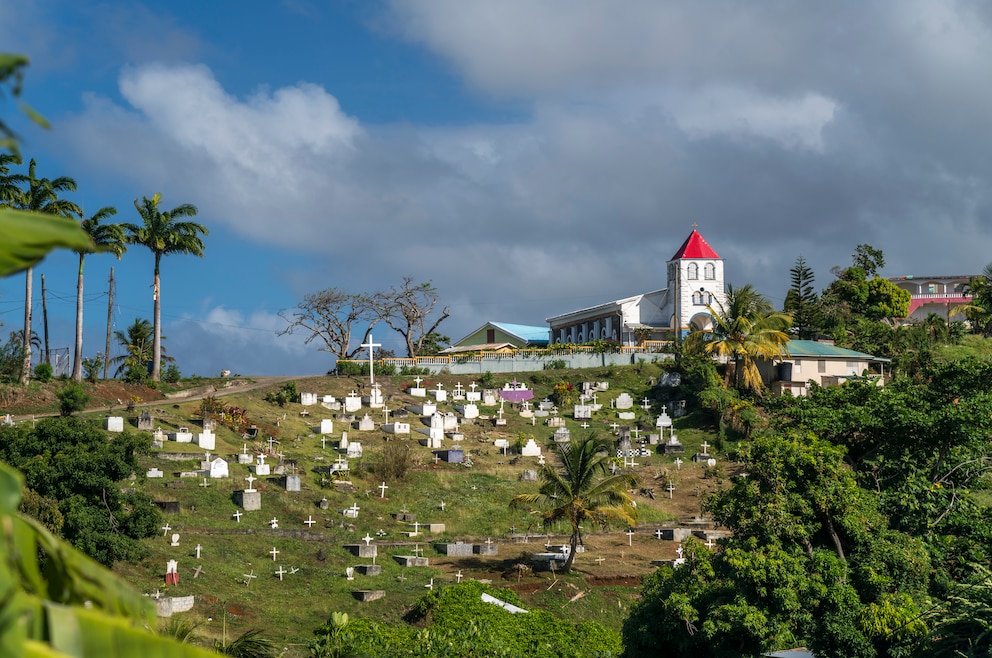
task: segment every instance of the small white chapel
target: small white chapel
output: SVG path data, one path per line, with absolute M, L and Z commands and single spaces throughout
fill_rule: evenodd
M 712 328 L 712 318 L 707 307 L 723 305 L 725 298 L 724 262 L 694 227 L 691 233 L 667 263 L 666 272 L 667 278 L 666 287 L 652 291 L 547 318 L 550 328 L 550 343 L 581 343 L 600 339 L 617 341 L 624 345 L 638 344 L 637 334 L 647 335 L 647 340 L 668 340 L 678 333 L 683 335 L 693 329 L 706 330 Z

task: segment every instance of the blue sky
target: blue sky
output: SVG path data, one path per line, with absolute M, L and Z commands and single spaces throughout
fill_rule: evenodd
M 119 221 L 137 221 L 133 200 L 160 192 L 164 208 L 193 202 L 209 231 L 204 259 L 176 255 L 163 261 L 164 342 L 184 373 L 313 374 L 326 372 L 332 360 L 295 336 L 278 336 L 280 312 L 323 287 L 364 293 L 397 285 L 404 275 L 433 282 L 453 314 L 440 329 L 456 340 L 489 320 L 539 325 L 551 315 L 664 286 L 664 265 L 694 223 L 725 261 L 730 282 L 753 284 L 780 303 L 791 266 L 801 253 L 813 267 L 821 289 L 861 242 L 884 249 L 887 275 L 967 274 L 981 271 L 992 255 L 989 201 L 992 91 L 987 82 L 992 53 L 992 13 L 983 2 L 773 3 L 564 0 L 419 0 L 312 2 L 117 2 L 0 0 L 0 48 L 32 57 L 23 97 L 54 124 L 47 133 L 20 122 L 26 157 L 35 157 L 41 176 L 70 175 L 80 184 L 73 198 L 88 211 L 113 204 Z M 86 260 L 85 355 L 93 355 L 104 342 L 109 267 L 117 272 L 116 330 L 151 314 L 151 256 L 133 247 L 120 262 L 104 254 Z M 52 347 L 71 346 L 75 292 L 75 257 L 57 253 L 35 269 L 36 329 L 41 333 L 40 275 L 45 273 Z M 6 331 L 18 328 L 23 310 L 23 276 L 0 281 L 0 318 Z M 381 327 L 375 338 L 401 353 L 401 337 Z

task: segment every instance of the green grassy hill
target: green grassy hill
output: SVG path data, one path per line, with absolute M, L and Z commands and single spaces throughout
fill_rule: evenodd
M 461 446 L 472 465 L 436 463 L 430 450 L 419 443 L 419 417 L 408 416 L 414 433 L 408 438 L 347 428 L 337 422 L 324 447 L 315 427 L 335 414 L 319 406 L 302 407 L 297 400 L 280 407 L 264 400 L 279 384 L 207 400 L 207 407 L 223 405 L 226 425 L 218 425 L 216 449 L 210 452 L 229 461 L 230 477 L 225 479 L 179 478 L 181 472 L 199 470 L 202 450 L 194 444 L 167 443 L 143 458 L 137 477 L 121 486 L 140 488 L 159 502 L 179 502 L 181 512 L 162 515 L 170 529 L 147 541 L 150 556 L 139 564 L 118 564 L 116 570 L 142 592 L 197 597 L 190 617 L 203 622 L 202 633 L 215 637 L 256 627 L 291 648 L 289 655 L 303 655 L 312 631 L 334 611 L 395 622 L 433 585 L 454 584 L 460 575 L 515 588 L 528 606 L 543 608 L 570 620 L 594 620 L 618 630 L 642 576 L 653 571 L 650 560 L 675 558 L 676 543 L 656 539 L 655 525 L 698 514 L 702 496 L 720 484 L 725 462 L 712 472 L 688 460 L 704 440 L 714 444 L 714 433 L 691 418 L 676 421 L 678 436 L 686 448 L 681 467 L 659 454 L 637 459 L 639 531 L 630 538 L 619 528 L 608 534 L 588 528 L 587 551 L 576 558 L 574 573 L 566 577 L 530 570 L 529 555 L 566 542 L 568 528 L 554 529 L 549 538 L 527 513 L 508 509 L 514 494 L 536 490 L 537 483 L 522 481 L 524 471 L 537 469 L 537 459 L 504 455 L 492 443 L 501 437 L 513 444 L 532 438 L 547 451 L 554 429 L 521 417 L 506 405 L 507 426 L 497 427 L 487 420 L 464 426 Z M 608 402 L 624 391 L 637 400 L 654 397 L 651 384 L 660 371 L 653 364 L 639 367 L 533 373 L 521 377 L 540 401 L 558 382 L 609 381 L 609 391 L 598 396 L 604 407 L 585 429 L 562 409 L 570 432 L 610 434 L 617 415 Z M 262 508 L 235 519 L 234 491 L 246 488 L 249 466 L 237 464 L 236 454 L 268 452 L 272 437 L 272 466 L 296 462 L 302 491 L 286 492 L 280 476 L 262 477 L 254 483 L 262 496 Z M 165 433 L 184 426 L 197 433 L 203 401 L 164 401 L 145 407 Z M 350 459 L 352 494 L 317 469 L 334 461 L 342 430 L 365 448 L 361 459 Z M 339 398 L 367 384 L 362 378 L 322 377 L 295 381 L 298 390 Z M 345 578 L 345 568 L 370 562 L 353 556 L 342 546 L 360 543 L 366 533 L 376 541 L 381 575 Z M 498 556 L 447 557 L 434 551 L 435 541 L 498 542 Z M 380 378 L 388 408 L 396 410 L 419 401 L 403 392 L 411 377 Z M 407 524 L 393 517 L 404 511 L 421 523 L 445 523 L 445 532 L 409 538 Z M 408 470 L 402 479 L 384 473 L 383 460 L 405 453 Z M 418 551 L 429 558 L 429 567 L 403 568 L 391 557 Z M 635 405 L 638 426 L 651 429 L 661 407 L 656 401 L 649 411 Z M 360 604 L 350 592 L 361 589 L 386 590 L 384 599 Z M 165 566 L 168 559 L 178 560 L 179 585 L 165 586 Z M 440 381 L 449 391 L 466 377 L 429 376 L 431 388 Z M 360 509 L 357 519 L 348 519 L 339 511 L 356 504 Z M 154 466 L 165 472 L 162 479 L 145 478 L 145 470 Z M 254 425 L 258 436 L 247 441 L 239 430 Z M 529 541 L 511 542 L 511 531 L 531 534 Z M 166 460 L 167 453 L 188 453 L 191 459 Z M 383 412 L 365 409 L 376 421 L 383 422 Z M 172 533 L 180 534 L 179 547 L 169 546 Z M 134 425 L 140 408 L 124 415 Z M 670 499 L 665 487 L 671 480 L 677 486 Z M 480 407 L 481 414 L 495 414 L 496 408 Z M 384 481 L 388 488 L 383 498 L 378 486 Z M 327 511 L 317 504 L 326 497 Z

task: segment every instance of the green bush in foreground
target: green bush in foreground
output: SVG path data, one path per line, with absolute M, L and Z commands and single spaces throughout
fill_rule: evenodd
M 320 658 L 354 655 L 406 655 L 427 658 L 450 658 L 472 655 L 515 657 L 606 658 L 619 655 L 622 649 L 619 634 L 593 622 L 574 624 L 560 619 L 545 611 L 533 610 L 526 613 L 512 614 L 496 604 L 482 602 L 481 595 L 486 593 L 519 607 L 521 602 L 512 590 L 495 589 L 477 582 L 466 582 L 432 591 L 422 597 L 408 615 L 408 621 L 429 621 L 424 629 L 406 625 L 390 625 L 363 619 L 341 622 L 341 615 L 331 617 L 326 624 L 315 631 L 316 639 L 310 643 L 311 655 Z

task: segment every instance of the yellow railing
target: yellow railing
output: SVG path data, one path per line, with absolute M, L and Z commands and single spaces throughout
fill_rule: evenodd
M 593 353 L 595 348 L 588 346 L 571 346 L 558 348 L 552 347 L 546 348 L 521 348 L 504 351 L 483 351 L 460 354 L 455 356 L 439 355 L 412 357 L 392 357 L 381 359 L 380 363 L 391 365 L 401 368 L 405 366 L 446 366 L 452 363 L 474 363 L 525 358 L 551 358 L 568 356 L 578 353 Z M 668 352 L 672 344 L 671 341 L 647 340 L 643 345 L 633 346 L 616 346 L 616 351 L 623 354 Z M 349 363 L 367 364 L 368 360 L 346 360 L 342 359 L 338 362 Z

